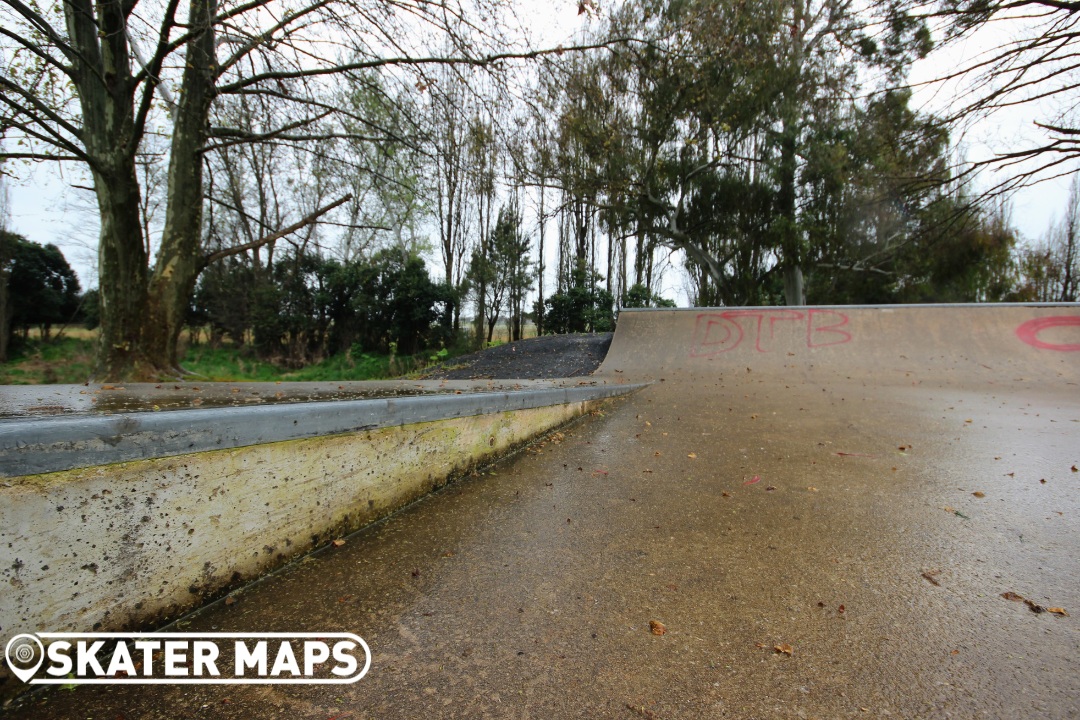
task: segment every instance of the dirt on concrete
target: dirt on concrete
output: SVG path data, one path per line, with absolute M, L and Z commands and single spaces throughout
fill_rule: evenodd
M 577 377 L 591 374 L 603 361 L 613 338 L 613 333 L 547 335 L 508 343 L 456 358 L 424 374 L 424 379 L 547 379 Z

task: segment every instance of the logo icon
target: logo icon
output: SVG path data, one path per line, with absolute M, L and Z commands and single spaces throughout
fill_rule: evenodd
M 9 641 L 6 647 L 6 657 L 9 668 L 17 677 L 25 683 L 34 675 L 41 665 L 45 656 L 44 647 L 38 638 L 29 634 L 22 634 L 14 637 Z

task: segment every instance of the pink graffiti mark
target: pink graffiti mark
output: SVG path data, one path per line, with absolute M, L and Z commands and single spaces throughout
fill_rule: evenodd
M 848 343 L 852 338 L 850 332 L 842 329 L 850 321 L 846 315 L 837 311 L 822 309 L 810 309 L 803 311 L 780 309 L 756 309 L 752 310 L 732 310 L 715 313 L 702 313 L 697 315 L 691 357 L 710 357 L 733 350 L 740 346 L 748 334 L 752 336 L 755 350 L 761 353 L 770 352 L 770 343 L 774 338 L 778 323 L 804 323 L 806 328 L 806 347 L 813 348 Z
M 1059 327 L 1080 327 L 1080 316 L 1053 316 L 1033 319 L 1020 325 L 1015 332 L 1019 339 L 1025 343 L 1036 348 L 1066 352 L 1075 352 L 1080 351 L 1080 343 L 1050 343 L 1039 339 L 1039 333 L 1050 328 Z

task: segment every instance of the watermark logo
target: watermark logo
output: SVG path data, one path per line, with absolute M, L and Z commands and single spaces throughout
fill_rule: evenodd
M 371 651 L 363 639 L 352 633 L 36 633 L 16 635 L 7 642 L 5 653 L 8 666 L 13 674 L 26 684 L 345 684 L 358 682 L 371 668 Z

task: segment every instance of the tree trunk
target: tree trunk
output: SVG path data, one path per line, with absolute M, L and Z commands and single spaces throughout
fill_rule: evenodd
M 14 250 L 14 238 L 0 227 L 0 362 L 8 360 L 8 348 L 11 335 L 11 323 L 13 312 L 9 294 L 10 261 Z
M 175 371 L 179 369 L 178 341 L 186 320 L 189 302 L 203 264 L 200 251 L 202 230 L 203 182 L 201 150 L 206 142 L 206 120 L 213 94 L 215 58 L 215 36 L 212 25 L 217 9 L 217 0 L 191 0 L 191 26 L 202 31 L 189 45 L 180 101 L 176 112 L 168 176 L 168 203 L 162 240 L 149 283 L 142 329 L 143 350 L 147 363 L 158 370 Z
M 127 3 L 93 3 L 89 0 L 68 0 L 63 4 L 70 37 L 79 54 L 76 66 L 86 152 L 90 161 L 101 220 L 99 254 L 101 331 L 96 375 L 100 380 L 149 379 L 177 367 L 176 348 L 195 281 L 202 268 L 199 250 L 202 216 L 202 179 L 201 150 L 206 138 L 207 113 L 214 85 L 214 35 L 211 24 L 217 10 L 217 0 L 189 0 L 189 28 L 194 34 L 187 46 L 186 65 L 171 146 L 166 227 L 153 274 L 149 275 L 136 163 L 141 136 L 136 124 L 134 90 L 127 31 Z
M 543 176 L 540 185 L 539 210 L 539 240 L 537 281 L 538 291 L 537 310 L 535 314 L 535 320 L 537 336 L 543 335 L 544 299 L 545 239 L 545 230 L 546 220 L 544 212 L 545 186 Z
M 791 306 L 805 305 L 803 280 L 801 244 L 796 210 L 797 130 L 797 121 L 790 117 L 785 118 L 782 132 L 778 200 L 781 258 L 784 280 L 785 304 Z M 789 105 L 795 104 L 789 100 Z
M 793 19 L 787 81 L 788 85 L 784 93 L 782 109 L 782 126 L 780 142 L 780 156 L 778 202 L 780 218 L 780 235 L 781 262 L 784 276 L 785 304 L 791 306 L 805 305 L 802 247 L 796 205 L 796 182 L 800 125 L 800 87 L 805 50 L 806 18 L 806 3 L 802 0 L 795 0 L 793 4 Z
M 78 54 L 75 63 L 82 122 L 83 141 L 93 177 L 101 223 L 99 243 L 100 307 L 101 329 L 96 375 L 101 379 L 118 379 L 130 376 L 141 363 L 141 329 L 145 299 L 147 262 L 142 230 L 140 195 L 135 159 L 140 138 L 135 127 L 135 106 L 124 7 L 119 3 L 102 3 L 96 6 L 89 0 L 69 0 L 62 3 L 69 36 Z
M 143 350 L 141 333 L 146 302 L 147 260 L 141 229 L 139 189 L 133 163 L 130 167 L 107 173 L 95 172 L 94 177 L 101 222 L 98 254 L 100 279 L 99 298 L 101 327 L 96 375 L 99 380 L 118 380 L 142 373 Z

